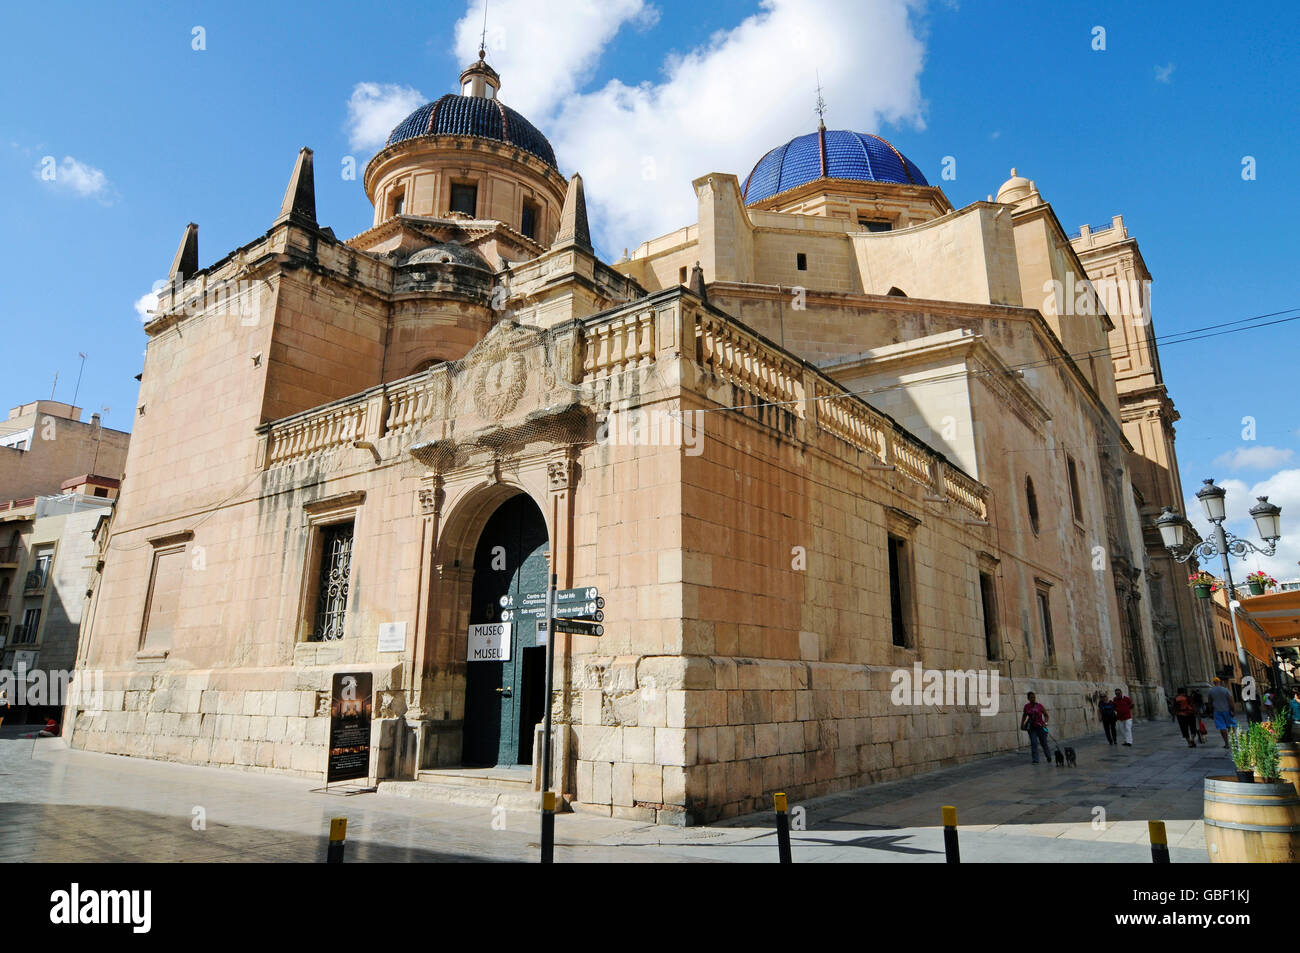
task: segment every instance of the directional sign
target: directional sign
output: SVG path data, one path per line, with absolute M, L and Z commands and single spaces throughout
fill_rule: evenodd
M 546 615 L 546 610 L 544 605 L 540 606 L 524 606 L 520 608 L 512 608 L 502 609 L 500 613 L 500 620 L 503 622 L 509 622 L 519 617 L 526 616 L 540 619 L 544 619 Z
M 557 618 L 554 622 L 554 630 L 562 632 L 598 636 L 603 635 L 603 625 L 571 619 L 563 619 Z
M 605 603 L 604 599 L 600 597 L 597 587 L 583 587 L 556 591 L 555 598 L 557 605 L 576 602 L 598 602 L 597 608 L 603 608 Z
M 583 603 L 574 603 L 555 607 L 554 614 L 555 618 L 587 618 L 598 622 L 603 620 L 603 612 L 598 607 L 597 601 Z
M 500 597 L 499 602 L 502 608 L 529 607 L 545 607 L 546 599 L 546 592 L 539 593 L 523 593 L 519 598 L 511 594 L 507 594 Z

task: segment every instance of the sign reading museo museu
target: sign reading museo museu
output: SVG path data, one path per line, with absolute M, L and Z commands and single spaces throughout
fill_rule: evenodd
M 332 681 L 329 750 L 327 764 L 326 783 L 369 777 L 370 736 L 372 709 L 372 675 L 368 672 L 335 673 Z
M 498 622 L 494 623 L 473 624 L 469 627 L 467 645 L 467 660 L 471 662 L 478 661 L 509 661 L 511 656 L 512 622 Z

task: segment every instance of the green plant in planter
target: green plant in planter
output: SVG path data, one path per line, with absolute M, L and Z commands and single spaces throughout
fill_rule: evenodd
M 1274 782 L 1280 780 L 1280 754 L 1277 743 L 1270 731 L 1260 724 L 1256 724 L 1251 727 L 1253 738 L 1252 751 L 1254 765 L 1265 782 Z
M 1289 708 L 1284 702 L 1278 709 L 1272 721 L 1268 723 L 1268 728 L 1274 741 L 1278 743 L 1287 742 L 1291 740 L 1290 734 L 1291 722 Z
M 1228 740 L 1231 758 L 1237 771 L 1242 772 L 1250 771 L 1254 762 L 1254 756 L 1251 733 L 1238 727 L 1229 730 Z

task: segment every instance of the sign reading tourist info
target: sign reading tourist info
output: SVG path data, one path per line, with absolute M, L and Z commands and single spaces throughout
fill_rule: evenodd
M 595 586 L 556 590 L 553 617 L 554 631 L 597 636 L 603 635 L 603 626 L 595 623 L 603 622 L 605 601 Z M 538 620 L 538 645 L 545 645 L 551 626 L 547 626 L 546 609 L 546 592 L 534 593 L 524 593 L 517 597 L 509 594 L 503 595 L 500 599 L 502 621 L 508 623 L 517 616 L 532 616 Z
M 332 681 L 329 748 L 327 761 L 326 783 L 368 777 L 372 707 L 372 676 L 370 672 L 335 673 Z
M 468 662 L 487 661 L 510 661 L 513 623 L 505 622 L 474 624 L 469 627 L 467 646 L 467 658 Z

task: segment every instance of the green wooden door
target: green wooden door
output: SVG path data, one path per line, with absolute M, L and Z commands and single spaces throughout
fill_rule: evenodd
M 509 660 L 468 662 L 466 708 L 462 761 L 467 765 L 508 766 L 531 763 L 534 727 L 544 713 L 544 649 L 536 645 L 536 618 L 522 614 L 512 620 L 511 648 Z M 475 553 L 470 624 L 499 621 L 501 595 L 512 594 L 518 604 L 526 592 L 545 592 L 549 572 L 546 558 L 548 540 L 543 516 L 529 497 L 520 494 L 501 505 L 485 525 Z

